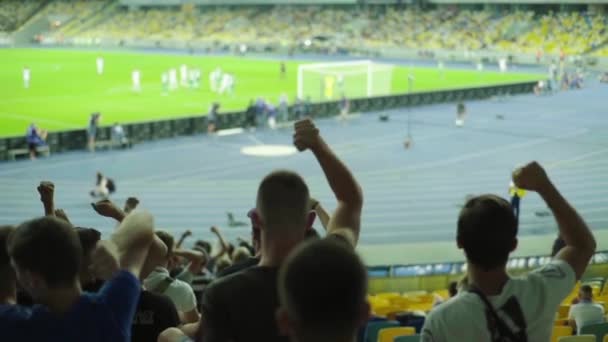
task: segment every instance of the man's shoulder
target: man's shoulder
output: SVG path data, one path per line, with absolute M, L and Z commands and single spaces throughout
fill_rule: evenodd
M 139 307 L 156 308 L 160 307 L 164 308 L 169 307 L 174 307 L 174 305 L 170 298 L 165 295 L 159 294 L 145 290 L 141 292 L 140 301 Z
M 27 320 L 31 318 L 35 311 L 38 311 L 36 306 L 32 308 L 18 305 L 0 305 L 0 321 L 5 322 L 16 321 L 20 321 Z

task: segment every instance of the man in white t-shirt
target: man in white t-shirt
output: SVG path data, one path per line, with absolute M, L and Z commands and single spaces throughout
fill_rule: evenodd
M 198 312 L 196 298 L 192 287 L 187 283 L 181 280 L 177 279 L 171 277 L 168 270 L 169 262 L 173 255 L 174 239 L 170 234 L 162 231 L 157 231 L 156 234 L 163 242 L 167 248 L 167 252 L 160 263 L 144 280 L 144 286 L 148 291 L 164 295 L 170 298 L 176 307 L 183 323 L 193 323 L 198 321 L 200 317 Z
M 593 302 L 593 292 L 591 286 L 587 285 L 583 285 L 579 291 L 579 303 L 572 306 L 568 316 L 570 325 L 580 334 L 581 328 L 588 325 L 604 323 L 605 321 L 605 311 L 603 306 Z
M 555 314 L 561 302 L 571 291 L 576 281 L 584 272 L 596 248 L 595 239 L 583 220 L 561 195 L 538 163 L 534 162 L 513 172 L 513 181 L 518 188 L 537 192 L 552 211 L 559 227 L 559 232 L 566 245 L 549 264 L 525 276 L 511 278 L 505 270 L 509 255 L 517 246 L 517 221 L 509 202 L 495 195 L 482 195 L 470 199 L 463 208 L 458 219 L 457 241 L 458 247 L 464 249 L 467 260 L 467 270 L 468 286 L 454 298 L 439 306 L 428 315 L 422 334 L 422 342 L 439 341 L 461 342 L 490 341 L 550 341 Z

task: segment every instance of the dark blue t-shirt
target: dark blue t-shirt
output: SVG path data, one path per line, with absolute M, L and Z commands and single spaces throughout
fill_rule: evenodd
M 105 283 L 98 293 L 94 294 L 84 293 L 74 305 L 71 310 L 60 316 L 50 313 L 46 307 L 39 305 L 29 308 L 18 306 L 0 306 L 0 329 L 2 341 L 39 341 L 76 342 L 85 341 L 89 342 L 104 341 L 129 342 L 131 338 L 131 324 L 133 320 L 139 298 L 141 286 L 139 280 L 127 271 L 121 271 L 111 280 Z

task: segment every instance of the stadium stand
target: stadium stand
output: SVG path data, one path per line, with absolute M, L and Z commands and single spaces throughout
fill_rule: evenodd
M 0 1 L 0 32 L 10 32 L 17 29 L 41 7 L 41 2 L 32 0 L 21 1 L 17 0 L 7 0 L 3 1 Z
M 567 12 L 542 14 L 520 10 L 505 12 L 486 10 L 460 10 L 450 7 L 429 10 L 405 9 L 395 6 L 377 8 L 302 6 L 189 8 L 159 7 L 134 9 L 118 6 L 107 6 L 110 10 L 102 15 L 97 12 L 104 6 L 104 1 L 54 1 L 41 12 L 45 15 L 61 15 L 66 21 L 46 35 L 83 42 L 154 41 L 182 41 L 222 46 L 236 46 L 240 44 L 300 47 L 306 40 L 311 40 L 310 49 L 329 52 L 354 49 L 405 48 L 432 50 L 489 51 L 534 54 L 541 50 L 543 54 L 556 54 L 578 55 L 596 51 L 595 55 L 602 56 L 606 54 L 604 44 L 608 43 L 606 28 L 608 20 L 605 15 Z M 19 7 L 19 13 L 27 13 L 33 6 Z M 18 26 L 19 21 L 14 21 L 10 29 Z M 11 5 L 6 5 L 7 12 Z

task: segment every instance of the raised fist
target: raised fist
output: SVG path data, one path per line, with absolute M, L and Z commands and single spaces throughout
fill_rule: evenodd
M 40 197 L 41 201 L 46 203 L 51 202 L 53 201 L 54 191 L 54 185 L 52 182 L 46 181 L 42 181 L 38 187 L 37 189 L 40 195 Z
M 121 211 L 114 203 L 109 200 L 101 200 L 95 203 L 92 203 L 92 206 L 95 211 L 102 216 L 113 218 L 117 218 L 116 217 L 121 215 Z
M 127 214 L 134 210 L 135 210 L 139 203 L 139 201 L 137 198 L 133 197 L 130 197 L 126 200 L 124 208 L 124 212 Z
M 219 229 L 217 227 L 213 226 L 210 229 L 211 233 L 218 234 L 219 234 Z
M 313 149 L 319 144 L 320 140 L 319 130 L 315 125 L 312 120 L 308 119 L 303 120 L 299 121 L 294 124 L 294 131 L 293 138 L 294 144 L 299 151 L 303 151 L 307 149 Z
M 539 192 L 543 190 L 550 182 L 550 181 L 545 171 L 540 164 L 534 161 L 520 168 L 516 169 L 513 173 L 513 182 L 518 188 L 532 191 Z

